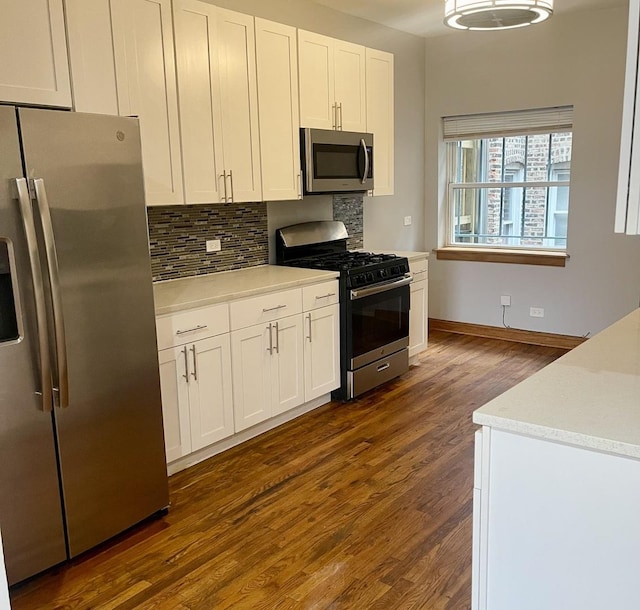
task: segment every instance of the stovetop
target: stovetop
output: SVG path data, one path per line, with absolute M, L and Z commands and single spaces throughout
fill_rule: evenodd
M 352 251 L 341 251 L 328 254 L 305 257 L 288 261 L 285 264 L 292 266 L 339 271 L 348 288 L 361 287 L 402 277 L 409 272 L 408 259 L 391 254 L 380 254 L 368 252 Z
M 380 254 L 368 252 L 347 250 L 347 241 L 348 235 L 345 225 L 340 221 L 314 221 L 276 229 L 276 259 L 279 264 L 300 267 L 313 268 L 340 272 L 340 289 L 362 287 L 403 277 L 409 273 L 408 259 L 391 254 Z

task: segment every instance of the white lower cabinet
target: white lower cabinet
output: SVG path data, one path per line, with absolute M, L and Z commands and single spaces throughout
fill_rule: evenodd
M 158 316 L 156 319 L 167 460 L 171 473 L 225 449 L 269 428 L 269 420 L 299 407 L 304 412 L 327 401 L 329 393 L 340 386 L 340 357 L 338 281 L 325 281 L 300 288 L 268 292 L 257 296 Z M 205 448 L 194 458 L 180 459 Z M 277 422 L 287 421 L 282 416 Z
M 600 610 L 604 609 L 633 610 L 640 608 L 640 590 L 636 581 L 640 568 L 640 519 L 640 460 L 562 443 L 485 427 L 477 440 L 476 467 L 479 471 L 474 488 L 473 610 Z
M 232 435 L 234 431 L 231 380 L 231 365 L 229 333 L 168 349 L 159 351 L 160 372 L 167 461 L 170 462 Z
M 305 332 L 304 351 L 304 364 L 305 400 L 308 401 L 338 388 L 340 384 L 340 349 L 339 326 L 339 305 L 335 304 L 304 313 Z
M 415 261 L 410 261 L 410 272 L 413 278 L 411 286 L 410 303 L 409 330 L 409 357 L 411 358 L 415 356 L 426 349 L 428 341 L 428 272 L 427 261 L 426 258 Z
M 232 361 L 234 396 L 235 426 L 236 431 L 241 431 L 265 420 L 302 404 L 305 400 L 302 369 L 303 365 L 302 322 L 300 315 L 294 315 L 263 324 L 237 330 L 232 332 Z
M 187 346 L 159 350 L 159 359 L 163 417 L 166 457 L 168 463 L 191 453 L 191 437 L 189 421 L 189 396 L 187 380 L 187 365 L 188 349 Z

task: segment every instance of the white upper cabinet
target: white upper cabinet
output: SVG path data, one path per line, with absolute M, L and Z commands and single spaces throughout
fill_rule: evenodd
M 261 197 L 260 161 L 256 75 L 254 19 L 250 16 L 218 8 L 197 0 L 175 0 L 174 7 L 180 112 L 185 178 L 185 198 L 187 203 L 260 201 Z
M 173 38 L 173 31 L 170 0 L 111 0 L 111 6 L 119 111 L 121 115 L 134 115 L 139 117 L 140 124 L 147 205 L 161 205 L 183 203 L 183 193 Z
M 73 95 L 73 107 L 75 111 L 118 115 L 118 106 L 110 7 L 109 0 L 65 0 L 65 9 L 70 67 Z
M 300 126 L 362 132 L 366 130 L 365 65 L 365 48 L 361 46 L 302 30 L 298 30 L 300 90 Z
M 0 15 L 0 101 L 6 102 L 63 107 L 71 107 L 71 95 L 62 0 L 2 0 Z
M 366 132 L 366 54 L 365 47 L 343 41 L 336 40 L 334 48 L 335 84 L 335 97 L 337 105 L 337 121 L 338 129 L 345 131 Z
M 392 195 L 394 191 L 394 58 L 393 54 L 366 48 L 366 131 L 374 134 L 374 185 L 373 195 Z
M 224 159 L 224 163 L 229 179 L 229 195 L 232 202 L 261 201 L 260 161 L 256 72 L 254 17 L 227 10 L 219 9 L 218 33 L 219 37 L 219 56 Z
M 638 50 L 638 45 L 640 26 L 640 0 L 629 0 L 629 17 L 627 45 L 627 57 L 622 125 L 618 186 L 615 223 L 615 232 L 631 235 L 640 234 L 640 145 L 637 136 L 640 132 L 640 81 L 638 77 L 640 62 Z
M 302 127 L 311 127 L 329 129 L 336 129 L 336 112 L 334 70 L 334 54 L 333 39 L 303 30 L 298 30 L 298 42 L 300 89 L 300 123 Z
M 302 199 L 300 155 L 298 87 L 298 68 L 296 28 L 256 18 L 255 22 L 256 36 L 257 79 L 259 106 L 260 143 L 263 201 Z
M 185 191 L 185 202 L 190 203 L 217 203 L 225 200 L 225 173 L 223 161 L 220 89 L 216 48 L 212 43 L 218 39 L 216 10 L 213 6 L 192 0 L 174 0 L 174 15 L 180 115 Z

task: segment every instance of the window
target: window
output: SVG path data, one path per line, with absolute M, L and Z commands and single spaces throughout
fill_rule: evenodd
M 448 190 L 446 210 L 447 216 L 445 246 L 478 249 L 500 249 L 562 252 L 566 250 L 567 238 L 572 140 L 572 108 L 556 108 L 512 113 L 444 118 L 444 133 L 448 148 L 447 161 Z

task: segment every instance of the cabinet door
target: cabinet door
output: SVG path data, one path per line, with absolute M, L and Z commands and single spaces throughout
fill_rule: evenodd
M 65 8 L 71 77 L 73 85 L 73 106 L 75 111 L 117 115 L 118 109 L 110 7 L 109 0 L 65 0 Z
M 338 128 L 343 131 L 366 132 L 366 94 L 365 47 L 342 41 L 336 40 L 334 49 L 335 99 L 338 106 L 337 111 Z
M 218 47 L 221 93 L 221 109 L 223 134 L 224 166 L 229 177 L 228 190 L 232 202 L 261 201 L 262 197 L 261 186 L 256 67 L 254 17 L 222 9 L 218 9 Z
M 334 52 L 333 39 L 303 30 L 298 30 L 298 44 L 300 95 L 300 126 L 307 127 L 329 129 L 336 129 L 334 62 Z
M 375 155 L 373 160 L 374 166 L 374 186 L 373 195 L 392 195 L 394 191 L 394 58 L 393 54 L 383 52 L 370 49 L 366 49 L 366 112 L 367 124 L 366 131 L 374 134 Z
M 175 204 L 183 202 L 182 174 L 179 135 L 172 20 L 170 0 L 111 0 L 112 18 L 119 110 L 121 115 L 137 115 L 140 119 L 146 197 L 148 205 Z
M 302 317 L 298 315 L 282 318 L 272 323 L 273 340 L 272 371 L 272 416 L 282 413 L 299 405 L 305 401 L 304 391 L 303 360 Z
M 413 356 L 423 351 L 427 345 L 427 331 L 428 327 L 427 318 L 427 281 L 419 281 L 411 284 L 410 301 L 409 332 L 409 357 Z
M 166 458 L 169 463 L 191 452 L 191 441 L 189 417 L 189 387 L 188 383 L 189 371 L 187 346 L 159 350 L 159 359 L 163 417 Z
M 259 325 L 232 331 L 231 337 L 233 396 L 235 431 L 239 432 L 271 417 L 271 380 L 270 325 Z
M 312 311 L 304 314 L 304 366 L 305 388 L 305 401 L 309 401 L 338 388 L 340 384 L 340 349 L 339 326 L 339 305 L 335 304 Z
M 627 52 L 623 106 L 621 140 L 615 222 L 614 232 L 632 235 L 640 234 L 640 149 L 637 134 L 634 138 L 634 131 L 640 130 L 640 81 L 638 77 L 640 62 L 638 43 L 640 35 L 640 0 L 629 0 L 627 47 Z
M 214 6 L 195 0 L 174 0 L 174 14 L 176 55 L 185 193 L 185 202 L 189 204 L 206 203 L 217 203 L 224 200 L 224 171 L 223 162 L 220 87 L 218 70 L 217 37 L 217 11 Z
M 296 28 L 256 18 L 255 23 L 256 33 L 257 83 L 258 89 L 262 185 L 263 200 L 293 200 L 302 198 L 301 185 L 298 90 L 297 50 Z
M 0 28 L 0 101 L 6 102 L 67 107 L 71 107 L 71 95 L 62 0 L 2 0 Z
M 231 358 L 229 333 L 211 338 L 195 342 L 189 346 L 189 355 L 191 359 L 189 403 L 192 446 L 192 451 L 202 448 L 234 434 L 231 377 Z

